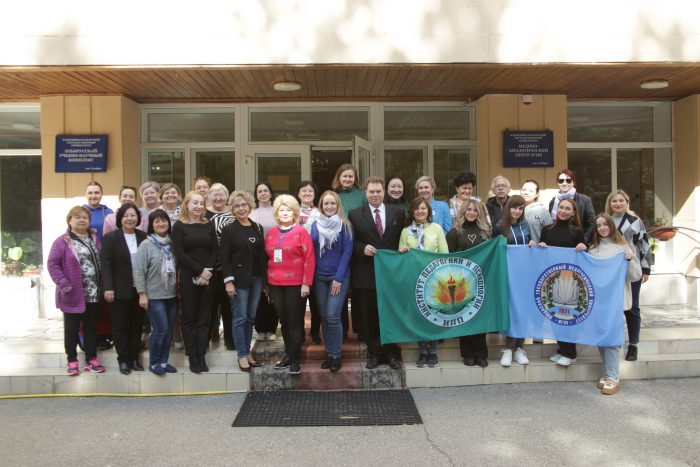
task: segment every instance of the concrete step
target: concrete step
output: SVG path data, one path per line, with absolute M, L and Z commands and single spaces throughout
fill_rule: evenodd
M 55 394 L 179 394 L 207 392 L 244 392 L 250 389 L 249 375 L 240 371 L 237 367 L 210 367 L 209 373 L 193 374 L 185 367 L 178 368 L 178 373 L 158 376 L 148 371 L 140 372 L 133 372 L 129 375 L 121 375 L 117 368 L 107 367 L 106 372 L 99 374 L 81 372 L 79 376 L 72 377 L 67 375 L 65 368 L 44 368 L 10 369 L 3 370 L 0 376 L 0 395 Z
M 441 387 L 488 384 L 548 382 L 557 381 L 597 381 L 602 375 L 599 357 L 579 357 L 576 363 L 568 367 L 561 367 L 546 359 L 531 359 L 529 365 L 519 365 L 515 363 L 510 367 L 502 367 L 498 361 L 491 360 L 486 368 L 464 366 L 461 361 L 441 361 L 438 368 L 418 368 L 410 364 L 405 364 L 406 382 L 407 387 Z M 621 361 L 621 380 L 696 377 L 700 376 L 700 353 L 678 353 L 641 356 L 637 362 Z
M 270 365 L 254 368 L 251 374 L 251 390 L 341 390 L 364 389 L 398 389 L 406 387 L 404 369 L 392 370 L 386 364 L 372 370 L 365 369 L 365 361 L 344 359 L 342 369 L 336 373 L 320 368 L 322 360 L 308 360 L 301 363 L 302 371 L 300 375 L 290 375 L 287 370 L 276 370 Z

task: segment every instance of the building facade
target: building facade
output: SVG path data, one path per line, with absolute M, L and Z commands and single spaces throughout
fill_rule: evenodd
M 477 194 L 486 198 L 492 177 L 505 174 L 516 191 L 526 179 L 538 180 L 543 189 L 541 199 L 546 202 L 555 194 L 557 169 L 571 167 L 577 174 L 577 189 L 593 198 L 596 210 L 602 210 L 606 194 L 620 187 L 632 195 L 632 208 L 650 225 L 657 221 L 685 228 L 671 241 L 657 244 L 651 284 L 642 288 L 643 304 L 698 304 L 696 191 L 700 180 L 700 7 L 684 1 L 589 2 L 584 6 L 555 1 L 457 0 L 406 2 L 386 1 L 267 1 L 247 2 L 200 2 L 193 9 L 158 3 L 112 6 L 77 1 L 68 8 L 48 3 L 40 21 L 31 13 L 32 5 L 7 6 L 5 38 L 13 46 L 0 49 L 0 227 L 4 260 L 10 247 L 24 245 L 24 266 L 40 263 L 54 238 L 65 228 L 65 211 L 84 200 L 85 185 L 94 178 L 105 187 L 105 204 L 115 207 L 118 187 L 147 181 L 174 182 L 186 190 L 195 176 L 206 175 L 232 188 L 252 189 L 257 180 L 268 179 L 278 191 L 292 190 L 299 180 L 311 179 L 325 189 L 339 164 L 352 162 L 362 176 L 400 174 L 409 184 L 421 175 L 432 175 L 438 182 L 437 198 L 453 195 L 452 175 L 465 168 L 477 173 Z M 108 166 L 104 173 L 59 173 L 55 168 L 56 135 L 108 135 Z M 504 168 L 503 132 L 507 130 L 551 130 L 553 138 L 554 167 Z

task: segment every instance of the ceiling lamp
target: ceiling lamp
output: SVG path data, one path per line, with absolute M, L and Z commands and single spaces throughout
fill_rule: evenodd
M 647 89 L 651 90 L 668 88 L 669 82 L 663 79 L 653 79 L 655 80 L 650 80 L 642 82 L 639 86 L 643 89 Z
M 301 85 L 299 83 L 295 82 L 279 82 L 274 84 L 274 90 L 282 92 L 290 92 L 297 91 L 301 89 Z

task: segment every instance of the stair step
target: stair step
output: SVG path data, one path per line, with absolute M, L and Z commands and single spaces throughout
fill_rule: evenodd
M 314 360 L 301 362 L 302 372 L 298 375 L 290 375 L 287 370 L 276 370 L 271 365 L 255 368 L 251 374 L 251 390 L 340 390 L 363 389 L 399 389 L 405 387 L 405 378 L 403 369 L 393 370 L 384 365 L 372 370 L 365 369 L 365 361 L 343 359 L 343 365 L 340 371 L 333 373 L 326 369 L 320 369 L 321 360 Z

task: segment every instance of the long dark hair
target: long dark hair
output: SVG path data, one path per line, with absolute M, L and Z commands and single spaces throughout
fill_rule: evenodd
M 524 208 L 526 204 L 525 200 L 519 195 L 514 195 L 509 197 L 504 207 L 503 214 L 503 220 L 502 235 L 508 238 L 508 233 L 512 225 L 514 225 L 510 211 L 511 208 L 516 207 L 522 206 Z M 524 220 L 524 210 L 521 216 L 520 221 Z

